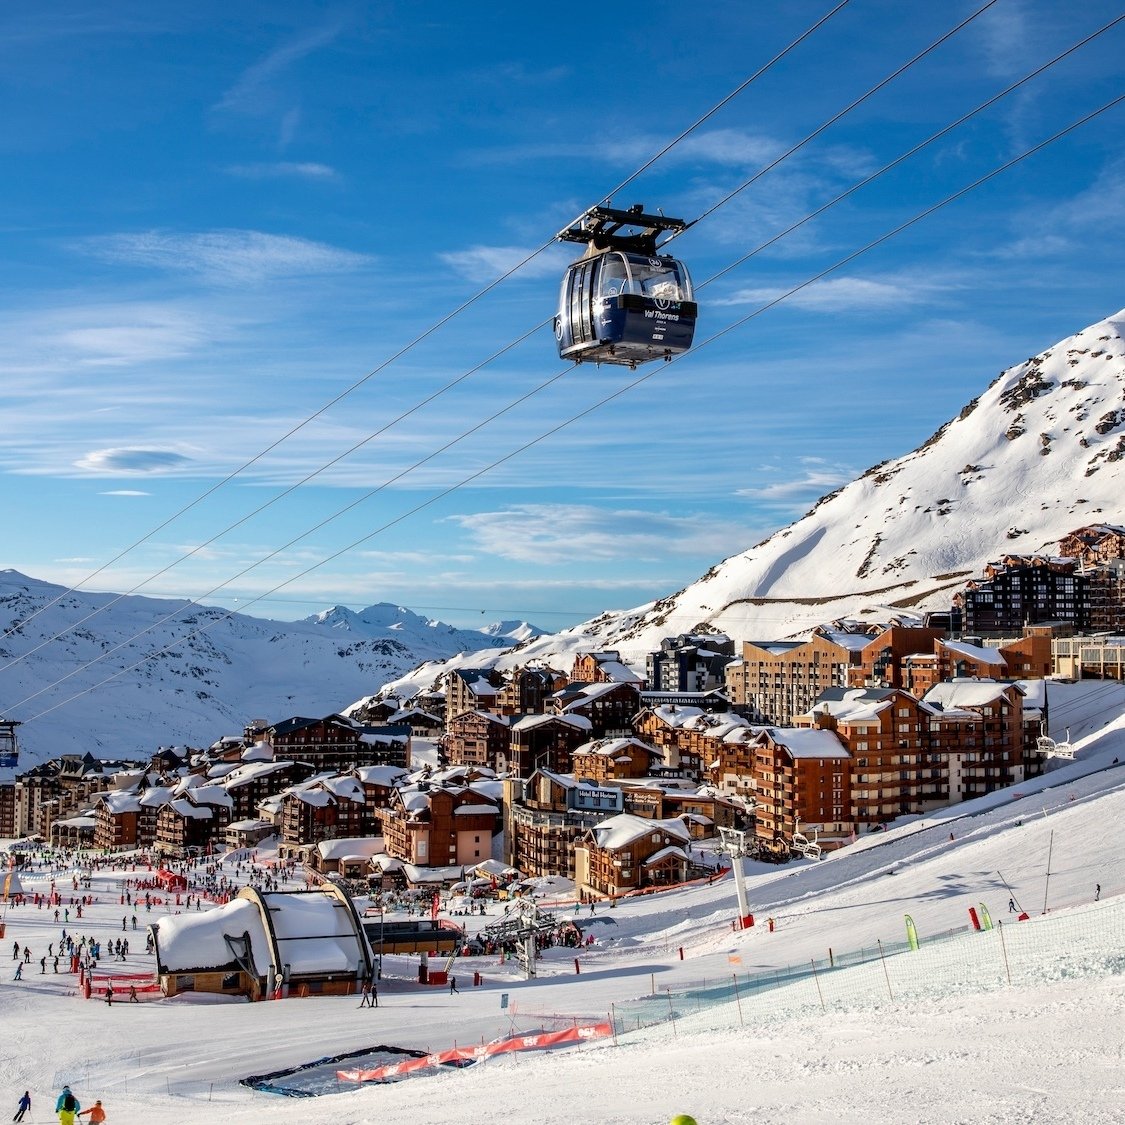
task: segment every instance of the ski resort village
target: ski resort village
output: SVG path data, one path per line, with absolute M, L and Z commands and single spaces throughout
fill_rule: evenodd
M 612 650 L 579 652 L 567 672 L 537 662 L 511 668 L 457 666 L 408 699 L 380 692 L 325 716 L 258 720 L 203 747 L 159 747 L 141 761 L 68 754 L 21 769 L 18 722 L 0 722 L 0 834 L 9 841 L 1 907 L 15 975 L 0 991 L 6 1012 L 67 1003 L 94 1041 L 120 1034 L 110 1024 L 164 1011 L 185 1033 L 202 1011 L 213 1028 L 228 1018 L 214 1003 L 285 1002 L 293 1015 L 240 1016 L 217 1081 L 161 1064 L 160 1114 L 195 1116 L 219 1100 L 224 1118 L 255 1120 L 254 1099 L 366 1093 L 405 1084 L 417 1092 L 467 1080 L 466 1065 L 527 1067 L 530 1060 L 664 1042 L 687 1022 L 700 1045 L 736 1018 L 741 1036 L 764 1019 L 804 1018 L 814 980 L 820 1007 L 843 1013 L 961 987 L 986 993 L 1012 981 L 982 950 L 1017 924 L 1005 952 L 1034 978 L 1040 942 L 1056 962 L 1066 941 L 1095 981 L 1118 965 L 1123 885 L 1113 849 L 1047 890 L 1051 857 L 1019 853 L 928 900 L 929 894 L 824 927 L 811 954 L 807 895 L 841 896 L 920 862 L 944 864 L 997 831 L 1054 825 L 1098 792 L 1125 793 L 1119 758 L 1125 751 L 1125 527 L 1098 524 L 1074 529 L 1049 556 L 1005 554 L 953 595 L 948 610 L 879 622 L 828 622 L 802 641 L 739 640 L 713 632 L 669 637 L 636 668 Z M 156 1080 L 138 1045 L 120 1074 L 98 1064 L 99 1050 L 68 1052 L 47 1077 L 32 1059 L 16 1068 L 29 1084 L 66 1082 L 136 1113 Z M 722 1096 L 708 1120 L 751 1120 Z M 1076 950 L 1117 935 L 1100 962 Z M 385 1116 L 345 1098 L 351 1121 Z M 452 1024 L 448 1004 L 473 1015 L 470 1033 Z M 602 1120 L 651 1120 L 620 1107 Z M 1063 926 L 1062 935 L 1022 939 L 1043 926 Z M 1053 912 L 1080 899 L 1095 913 Z M 276 1039 L 296 1015 L 304 1031 Z M 881 986 L 869 974 L 901 964 Z M 542 1108 L 535 1120 L 569 1120 Z
M 1120 248 L 1125 232 L 1125 14 L 1111 0 L 954 0 L 616 5 L 23 2 L 0 4 L 3 253 L 0 260 L 0 1114 L 28 1125 L 1125 1125 L 1125 335 Z

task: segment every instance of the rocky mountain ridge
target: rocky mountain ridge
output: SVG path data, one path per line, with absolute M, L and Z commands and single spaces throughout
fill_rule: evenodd
M 502 668 L 537 658 L 567 671 L 576 651 L 613 648 L 638 669 L 663 637 L 691 631 L 725 632 L 737 641 L 799 638 L 818 625 L 845 618 L 879 622 L 948 607 L 952 595 L 1002 553 L 1053 553 L 1063 535 L 1090 523 L 1125 523 L 1125 310 L 1000 373 L 990 386 L 915 450 L 875 465 L 845 486 L 821 498 L 804 516 L 748 549 L 731 555 L 681 591 L 632 610 L 608 612 L 562 633 L 539 637 L 493 659 Z M 386 688 L 405 695 L 465 660 L 460 656 L 445 664 L 424 667 Z

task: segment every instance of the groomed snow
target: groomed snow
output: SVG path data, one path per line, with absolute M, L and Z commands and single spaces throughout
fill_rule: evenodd
M 456 965 L 460 993 L 417 985 L 415 958 L 386 956 L 377 1010 L 359 1010 L 356 998 L 314 997 L 256 1004 L 185 999 L 108 1007 L 67 994 L 73 978 L 40 973 L 36 961 L 60 930 L 44 910 L 8 909 L 6 943 L 27 943 L 35 956 L 19 983 L 2 973 L 0 1013 L 10 1103 L 29 1087 L 41 1122 L 65 1080 L 86 1104 L 102 1097 L 112 1125 L 287 1122 L 315 1125 L 402 1122 L 418 1125 L 514 1120 L 547 1125 L 661 1125 L 675 1113 L 690 1112 L 700 1124 L 856 1125 L 883 1122 L 1125 1122 L 1121 1075 L 1125 972 L 1121 938 L 1125 904 L 1125 846 L 1116 830 L 1125 813 L 1125 719 L 1095 708 L 1089 694 L 1070 711 L 1075 730 L 1091 727 L 1075 762 L 1014 790 L 873 834 L 819 864 L 802 861 L 778 868 L 744 862 L 754 928 L 736 933 L 733 881 L 624 901 L 615 908 L 557 907 L 597 937 L 574 972 L 574 949 L 549 949 L 533 982 L 493 958 L 464 959 Z M 243 1088 L 238 1079 L 380 1044 L 434 1051 L 574 1020 L 595 1020 L 670 988 L 679 1017 L 671 1024 L 553 1053 L 512 1056 L 472 1068 L 309 1099 L 291 1100 Z M 802 984 L 694 1013 L 679 998 L 686 989 L 764 975 L 881 944 L 889 955 L 881 962 L 821 975 L 828 1010 L 822 1012 L 811 973 Z M 88 910 L 81 927 L 104 940 L 122 932 L 115 872 L 93 872 L 93 891 L 102 901 Z M 968 909 L 984 903 L 1002 930 L 937 939 L 969 925 Z M 900 953 L 907 913 L 917 924 L 922 950 Z M 1002 936 L 1011 960 L 1011 986 L 995 956 Z M 993 956 L 987 981 L 968 970 L 986 953 Z M 1007 913 L 1009 894 L 1031 916 L 1024 923 Z M 122 971 L 152 965 L 134 951 Z M 499 906 L 484 918 L 458 919 L 476 927 L 495 920 Z M 24 882 L 45 887 L 48 876 L 32 871 Z

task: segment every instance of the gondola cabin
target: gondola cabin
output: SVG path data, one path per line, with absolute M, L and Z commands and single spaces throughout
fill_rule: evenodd
M 574 225 L 556 236 L 561 240 L 587 242 L 586 254 L 568 267 L 561 289 L 559 309 L 554 322 L 560 357 L 577 362 L 593 362 L 630 366 L 656 359 L 667 360 L 691 348 L 697 314 L 690 276 L 684 263 L 658 252 L 655 236 L 662 231 L 682 232 L 688 225 L 681 220 L 644 214 L 639 205 L 625 212 L 596 206 Z

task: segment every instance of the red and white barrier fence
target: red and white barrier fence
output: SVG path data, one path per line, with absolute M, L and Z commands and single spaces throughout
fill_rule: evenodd
M 612 1036 L 613 1031 L 609 1021 L 590 1025 L 576 1026 L 555 1032 L 545 1032 L 513 1037 L 501 1041 L 464 1048 L 455 1047 L 447 1051 L 372 1069 L 337 1070 L 337 1080 L 352 1082 L 382 1081 L 387 1079 L 453 1063 L 479 1061 L 486 1058 L 508 1053 L 548 1048 Z

